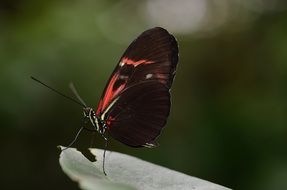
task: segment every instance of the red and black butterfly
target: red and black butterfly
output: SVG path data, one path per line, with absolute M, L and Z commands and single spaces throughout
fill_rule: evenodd
M 170 111 L 171 102 L 170 101 L 170 90 L 175 74 L 178 61 L 178 46 L 175 38 L 164 29 L 159 27 L 156 27 L 143 32 L 138 38 L 133 41 L 124 53 L 109 79 L 101 98 L 96 112 L 91 108 L 88 107 L 84 108 L 85 119 L 89 120 L 99 133 L 103 135 L 106 131 L 115 139 L 129 146 L 136 147 L 150 147 L 154 146 L 156 138 L 160 135 L 162 129 L 165 125 Z
M 95 128 L 104 138 L 107 144 L 106 132 L 108 132 L 112 137 L 126 145 L 133 147 L 154 147 L 156 138 L 160 135 L 162 129 L 165 125 L 170 111 L 171 102 L 170 101 L 170 90 L 175 74 L 178 61 L 178 46 L 175 38 L 164 29 L 159 27 L 155 27 L 144 32 L 136 39 L 132 42 L 123 55 L 120 60 L 109 79 L 101 98 L 98 107 L 96 111 L 86 105 L 80 97 L 72 85 L 72 89 L 79 100 L 79 101 L 67 96 L 33 77 L 31 78 L 61 95 L 84 107 L 84 119 L 92 124 Z M 82 127 L 79 131 L 74 141 L 68 147 L 73 144 L 82 130 L 87 128 Z M 105 172 L 103 161 L 103 171 Z

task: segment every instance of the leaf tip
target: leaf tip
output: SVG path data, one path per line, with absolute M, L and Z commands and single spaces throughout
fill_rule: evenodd
M 58 145 L 57 148 L 62 151 L 64 150 L 62 149 L 66 148 L 60 145 Z

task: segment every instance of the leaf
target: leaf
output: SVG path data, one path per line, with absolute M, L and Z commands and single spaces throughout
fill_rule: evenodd
M 136 189 L 141 190 L 172 190 L 177 189 L 182 190 L 186 189 L 201 190 L 229 190 L 231 189 L 197 178 L 153 164 L 131 156 L 116 152 L 106 151 L 106 161 L 105 165 L 107 176 L 104 175 L 102 169 L 102 161 L 103 149 L 90 149 L 91 153 L 96 156 L 97 160 L 96 162 L 90 162 L 87 158 L 82 155 L 83 154 L 72 147 L 61 152 L 60 157 L 60 164 L 64 172 L 73 180 L 78 182 L 81 189 L 90 190 L 115 190 L 113 189 L 122 190 L 132 190 Z M 61 147 L 62 151 L 65 147 Z

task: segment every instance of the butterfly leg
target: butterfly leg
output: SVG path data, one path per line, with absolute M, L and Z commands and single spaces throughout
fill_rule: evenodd
M 73 141 L 66 147 L 61 151 L 63 151 L 71 147 L 76 141 L 78 137 L 84 128 L 85 127 L 81 127 L 77 133 Z
M 108 138 L 103 135 L 105 134 L 102 134 L 103 139 L 104 137 L 105 143 L 105 144 L 103 156 L 103 167 L 102 165 L 103 169 L 103 173 L 106 175 L 107 175 L 105 171 L 105 162 L 106 152 L 108 144 Z

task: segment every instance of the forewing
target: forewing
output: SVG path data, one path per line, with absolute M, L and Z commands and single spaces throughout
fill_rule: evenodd
M 159 136 L 162 129 L 166 123 L 170 110 L 170 96 L 169 89 L 164 85 L 158 82 L 154 81 L 148 81 L 146 82 L 142 82 L 131 87 L 126 90 L 116 99 L 114 104 L 111 109 L 104 116 L 103 114 L 103 119 L 105 119 L 109 132 L 112 137 L 125 144 L 134 147 L 148 146 L 154 143 L 155 139 Z
M 159 27 L 154 28 L 144 32 L 136 39 L 132 42 L 123 55 L 120 60 L 118 64 L 112 74 L 106 86 L 98 106 L 97 111 L 97 116 L 103 113 L 110 103 L 124 90 L 132 86 L 142 82 L 151 80 L 159 82 L 165 86 L 168 90 L 171 87 L 175 73 L 178 60 L 178 47 L 175 38 L 164 29 Z

